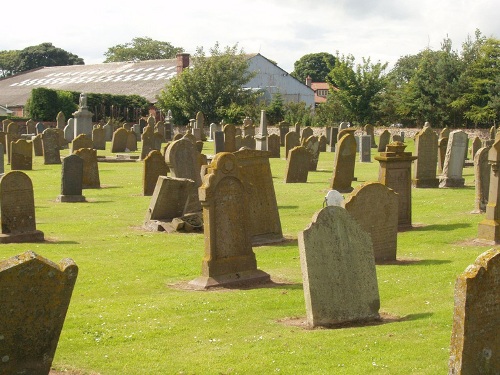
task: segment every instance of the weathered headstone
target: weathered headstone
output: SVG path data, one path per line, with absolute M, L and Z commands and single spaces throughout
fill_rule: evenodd
M 375 140 L 375 131 L 374 126 L 370 124 L 366 124 L 364 127 L 365 134 L 371 137 L 371 148 L 376 148 L 378 147 Z
M 241 283 L 264 282 L 271 280 L 267 273 L 257 269 L 257 264 L 250 237 L 247 211 L 249 207 L 244 179 L 241 175 L 241 169 L 238 164 L 237 158 L 231 153 L 218 153 L 208 168 L 208 174 L 204 176 L 204 181 L 199 193 L 203 209 L 205 239 L 205 254 L 202 265 L 202 276 L 190 282 L 194 288 L 205 289 L 216 286 L 222 286 Z
M 241 141 L 241 147 L 247 148 L 250 149 L 255 149 L 256 145 L 256 143 L 254 137 L 249 135 L 247 135 L 243 137 Z
M 379 319 L 380 302 L 373 251 L 370 237 L 352 217 L 342 207 L 328 206 L 314 214 L 312 221 L 304 231 L 299 232 L 298 239 L 308 326 L 312 327 L 321 326 L 331 326 L 336 324 L 375 320 Z
M 58 134 L 56 130 L 51 128 L 47 128 L 49 129 L 44 130 L 42 134 L 42 144 L 43 148 L 44 164 L 61 164 L 60 151 L 58 140 Z
M 449 138 L 450 134 L 450 129 L 448 127 L 444 127 L 441 131 L 439 135 L 439 139 L 444 138 Z
M 500 175 L 499 171 L 500 161 L 500 139 L 498 138 L 488 152 L 488 159 L 490 166 L 490 178 L 488 198 L 488 203 L 486 207 L 486 211 L 485 218 L 478 224 L 478 238 L 495 244 L 500 243 L 500 209 L 499 211 L 500 203 Z
M 145 127 L 141 136 L 142 143 L 141 154 L 141 160 L 143 160 L 149 153 L 149 152 L 153 150 L 153 143 L 154 131 L 153 126 L 147 126 Z
M 63 131 L 66 142 L 72 142 L 75 137 L 74 124 L 74 120 L 75 119 L 71 118 L 67 120 L 67 124 L 64 128 Z
M 337 128 L 339 127 L 332 127 L 328 138 L 328 144 L 327 151 L 331 152 L 335 152 L 338 134 L 339 129 Z
M 318 139 L 319 143 L 319 152 L 326 152 L 327 148 L 327 139 L 325 135 L 321 135 Z
M 214 154 L 216 154 L 220 152 L 224 152 L 226 150 L 224 149 L 225 143 L 225 133 L 222 131 L 215 131 L 214 134 Z
M 0 208 L 1 226 L 0 243 L 40 242 L 44 240 L 44 233 L 36 229 L 34 198 L 33 186 L 30 178 L 24 172 L 18 171 L 12 171 L 0 176 Z
M 111 147 L 111 152 L 114 153 L 125 152 L 127 144 L 127 140 L 129 132 L 126 129 L 122 128 L 118 128 L 113 134 L 112 138 Z
M 23 139 L 20 139 L 15 142 L 11 142 L 11 170 L 32 170 L 33 158 L 33 150 L 31 142 Z
M 330 189 L 338 191 L 342 193 L 347 192 L 351 192 L 353 189 L 351 184 L 354 178 L 355 161 L 356 153 L 356 144 L 353 133 L 351 132 L 344 135 L 337 144 L 336 149 L 337 149 L 334 158 L 333 174 L 330 183 Z
M 83 171 L 83 160 L 80 156 L 73 154 L 66 157 L 62 160 L 61 183 L 61 194 L 55 199 L 59 202 L 85 202 L 86 198 L 82 195 Z
M 479 256 L 474 263 L 468 267 L 457 279 L 455 285 L 454 302 L 455 300 L 450 349 L 449 375 L 484 374 L 500 374 L 500 368 L 500 336 L 498 332 L 500 321 L 500 251 L 496 249 L 490 249 Z
M 66 119 L 64 114 L 61 110 L 57 115 L 56 118 L 56 128 L 61 129 L 63 130 L 66 125 Z
M 82 149 L 75 150 L 74 153 L 83 159 L 83 176 L 82 185 L 83 189 L 97 188 L 97 189 L 101 187 L 100 184 L 99 170 L 97 158 L 97 150 L 90 148 L 80 148 Z
M 465 179 L 462 177 L 464 162 L 465 149 L 467 148 L 467 144 L 468 136 L 463 130 L 455 130 L 450 133 L 450 135 L 447 146 L 446 154 L 443 166 L 443 171 L 440 179 L 439 186 L 440 188 L 451 187 L 463 187 L 465 183 Z
M 45 129 L 45 126 L 42 122 L 38 122 L 35 126 L 36 130 L 36 134 L 42 134 Z
M 480 138 L 476 136 L 477 137 L 474 137 L 471 148 L 471 156 L 473 160 L 474 158 L 476 153 L 482 146 L 482 142 Z
M 307 181 L 311 155 L 304 146 L 297 146 L 289 151 L 285 173 L 285 183 L 306 183 Z
M 309 171 L 316 171 L 320 153 L 319 148 L 319 144 L 318 137 L 313 135 L 309 137 L 302 143 L 302 144 L 311 155 L 309 167 Z
M 386 129 L 380 134 L 379 139 L 378 152 L 385 152 L 387 144 L 389 144 L 390 143 L 391 133 Z
M 34 156 L 43 156 L 43 151 L 42 136 L 43 135 L 39 134 L 33 137 L 32 136 L 32 140 L 33 152 Z
M 393 190 L 378 182 L 371 182 L 357 186 L 354 190 L 344 202 L 343 206 L 347 211 L 370 236 L 372 241 L 375 260 L 377 262 L 392 261 L 396 260 L 397 248 L 398 216 L 398 195 Z
M 232 152 L 236 151 L 236 146 L 235 142 L 236 130 L 235 126 L 232 124 L 227 124 L 223 127 L 224 139 L 224 152 Z
M 491 167 L 488 161 L 488 155 L 489 147 L 482 147 L 475 153 L 474 162 L 475 192 L 475 205 L 474 210 L 470 213 L 482 213 L 486 211 L 486 207 L 488 202 L 489 193 L 490 177 L 490 171 Z
M 92 130 L 92 148 L 96 149 L 97 150 L 105 150 L 106 148 L 105 130 L 101 127 L 97 127 Z
M 36 133 L 36 123 L 31 119 L 29 119 L 26 123 L 26 132 L 27 134 L 31 134 L 35 135 Z
M 3 144 L 0 143 L 0 174 L 3 174 L 5 172 L 4 161 L 4 151 L 3 153 L 4 148 Z
M 443 170 L 444 162 L 446 154 L 447 147 L 448 141 L 449 138 L 442 138 L 438 139 L 438 173 L 442 174 Z
M 126 151 L 132 152 L 137 151 L 137 134 L 132 130 L 128 131 L 127 132 L 127 136 L 125 152 Z
M 153 193 L 159 176 L 167 176 L 168 168 L 164 158 L 161 152 L 157 150 L 152 150 L 149 154 L 144 160 L 143 173 L 143 196 L 151 196 Z
M 300 144 L 303 145 L 304 145 L 304 143 L 310 136 L 314 135 L 313 129 L 309 126 L 306 126 L 302 131 L 300 139 Z
M 301 145 L 300 142 L 300 138 L 299 133 L 295 132 L 296 131 L 291 131 L 286 134 L 285 139 L 285 157 L 287 158 L 289 154 L 289 151 L 293 148 Z
M 270 153 L 270 157 L 273 158 L 280 158 L 280 136 L 276 134 L 272 134 L 268 136 L 267 143 L 268 150 Z
M 74 138 L 71 146 L 71 150 L 72 154 L 73 152 L 82 148 L 93 148 L 93 142 L 91 136 L 82 133 Z
M 379 170 L 379 182 L 392 189 L 399 194 L 398 207 L 398 229 L 412 228 L 412 205 L 411 182 L 411 164 L 418 157 L 412 156 L 411 152 L 405 152 L 406 145 L 398 142 L 388 144 L 385 151 L 374 158 L 380 163 Z
M 49 374 L 78 272 L 78 268 L 72 260 L 67 258 L 56 264 L 32 252 L 29 251 L 0 262 L 0 284 L 2 291 L 2 301 L 0 305 L 1 349 L 0 374 Z
M 173 141 L 166 150 L 165 159 L 171 173 L 172 177 L 181 178 L 187 178 L 195 181 L 196 187 L 200 187 L 201 185 L 200 166 L 198 162 L 198 154 L 192 142 L 186 138 L 182 138 L 179 140 Z
M 279 130 L 280 142 L 280 146 L 284 146 L 285 144 L 285 138 L 286 134 L 290 131 L 290 123 L 285 121 L 281 121 L 278 125 Z
M 419 157 L 415 161 L 414 171 L 413 186 L 419 188 L 437 188 L 439 185 L 439 181 L 436 176 L 436 172 L 438 151 L 438 136 L 430 126 L 426 126 L 419 132 L 415 135 L 415 156 Z
M 371 137 L 371 135 L 361 135 L 359 141 L 359 161 L 362 162 L 371 162 L 371 148 L 373 148 Z
M 103 128 L 105 132 L 105 141 L 112 141 L 113 137 L 114 130 L 111 121 L 108 121 L 103 127 Z

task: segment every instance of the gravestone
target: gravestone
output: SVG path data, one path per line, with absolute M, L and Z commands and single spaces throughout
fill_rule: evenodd
M 440 179 L 439 186 L 440 188 L 451 187 L 463 187 L 465 183 L 465 180 L 462 176 L 463 171 L 465 150 L 467 147 L 468 136 L 464 131 L 460 130 L 451 131 L 447 146 L 446 154 L 443 166 L 443 171 Z
M 474 137 L 471 148 L 471 156 L 473 160 L 474 158 L 476 153 L 482 146 L 482 142 L 480 138 L 476 136 L 477 137 Z
M 256 141 L 256 150 L 265 151 L 269 150 L 268 149 L 268 144 L 267 140 L 268 136 L 267 123 L 267 119 L 265 110 L 261 110 L 261 113 L 259 129 L 258 133 L 254 137 Z
M 267 143 L 268 150 L 270 153 L 270 157 L 273 158 L 280 158 L 280 136 L 276 134 L 272 134 L 268 136 Z
M 33 150 L 31 142 L 23 139 L 20 139 L 15 142 L 11 142 L 11 170 L 32 170 L 33 158 Z
M 479 256 L 456 280 L 454 296 L 454 309 L 450 349 L 449 374 L 500 374 L 500 369 L 500 336 L 498 332 L 500 321 L 500 251 L 496 249 L 490 249 Z
M 298 235 L 298 241 L 308 327 L 325 326 L 332 326 L 337 324 L 378 320 L 379 314 L 380 302 L 372 244 L 369 236 L 353 218 L 343 208 L 335 206 L 328 206 L 315 213 L 309 226 Z
M 341 122 L 339 125 L 339 132 L 345 129 L 349 128 L 350 124 L 347 122 Z
M 105 132 L 105 141 L 112 141 L 113 137 L 113 132 L 114 134 L 113 128 L 113 124 L 112 126 L 111 121 L 108 121 L 103 127 L 103 128 Z
M 411 164 L 417 157 L 408 152 L 404 151 L 407 145 L 398 142 L 388 144 L 385 151 L 374 158 L 380 163 L 379 170 L 379 182 L 398 193 L 399 194 L 398 207 L 398 229 L 412 228 L 411 170 Z
M 74 119 L 74 131 L 75 129 L 74 138 L 81 134 L 86 134 L 90 139 L 92 135 L 92 121 L 93 113 L 88 110 L 87 101 L 87 96 L 84 92 L 80 94 L 79 105 L 78 110 L 72 114 Z
M 75 137 L 74 133 L 74 120 L 75 119 L 71 118 L 67 120 L 67 125 L 64 127 L 63 132 L 66 142 L 72 142 Z
M 214 123 L 211 123 L 209 129 L 209 140 L 214 140 L 215 132 L 217 131 L 221 131 L 220 126 Z
M 356 129 L 352 127 L 348 127 L 341 130 L 339 130 L 339 132 L 337 136 L 337 142 L 339 142 L 342 137 L 347 134 L 352 134 L 353 136 L 354 137 Z
M 35 135 L 36 133 L 36 124 L 32 119 L 28 119 L 30 120 L 26 121 L 26 132 L 27 134 L 31 134 Z
M 43 156 L 43 151 L 42 136 L 43 135 L 39 134 L 33 137 L 32 136 L 32 140 L 33 152 L 34 156 Z
M 165 158 L 168 167 L 171 173 L 171 176 L 177 178 L 186 178 L 194 181 L 197 188 L 201 186 L 201 179 L 200 172 L 201 168 L 198 162 L 198 154 L 192 142 L 186 138 L 181 138 L 180 140 L 174 141 L 169 145 L 166 151 Z
M 101 127 L 100 126 L 95 128 L 92 131 L 92 148 L 96 149 L 97 150 L 105 150 L 106 148 L 105 130 Z
M 99 170 L 97 158 L 97 150 L 90 148 L 80 148 L 82 149 L 75 150 L 74 153 L 83 159 L 83 174 L 82 185 L 83 189 L 100 188 L 100 183 Z
M 241 141 L 241 147 L 247 148 L 250 149 L 255 149 L 256 143 L 254 138 L 252 137 L 254 136 L 247 135 L 243 137 Z
M 365 134 L 371 137 L 370 142 L 371 148 L 378 148 L 378 147 L 375 140 L 375 131 L 374 126 L 370 124 L 366 124 L 364 127 Z
M 156 183 L 145 219 L 143 227 L 148 230 L 155 231 L 162 231 L 171 232 L 175 230 L 172 224 L 172 220 L 182 217 L 187 214 L 201 211 L 201 207 L 198 196 L 198 190 L 193 180 L 182 178 L 176 178 L 168 176 L 159 176 Z
M 391 136 L 390 132 L 386 129 L 380 134 L 379 139 L 378 152 L 385 152 L 387 144 L 391 143 L 390 142 Z
M 294 125 L 294 130 L 299 136 L 300 139 L 301 130 L 301 126 L 299 122 L 296 122 Z
M 5 135 L 5 142 L 8 164 L 10 164 L 11 160 L 11 147 L 12 143 L 17 141 L 17 140 L 21 139 L 19 132 L 19 127 L 18 123 L 10 122 L 7 127 L 7 131 Z
M 214 154 L 216 154 L 220 152 L 224 152 L 225 140 L 225 133 L 222 131 L 215 131 L 214 136 Z
M 0 131 L 0 144 L 2 144 L 3 148 L 3 153 L 6 154 L 7 147 L 6 144 L 6 133 L 2 131 Z
M 64 113 L 61 111 L 57 113 L 56 120 L 56 128 L 63 130 L 66 125 L 66 119 Z
M 82 148 L 93 148 L 93 142 L 91 137 L 86 134 L 82 133 L 74 138 L 74 139 L 71 146 L 71 150 L 72 154 L 73 152 Z
M 425 126 L 421 131 L 416 134 L 415 139 L 415 156 L 419 157 L 414 161 L 414 177 L 412 183 L 415 188 L 437 188 L 439 185 L 439 181 L 436 175 L 436 171 L 438 152 L 438 136 L 430 126 Z
M 40 242 L 44 240 L 44 233 L 36 229 L 35 212 L 33 186 L 30 178 L 24 172 L 18 171 L 11 171 L 0 176 L 0 208 L 1 226 L 0 243 Z
M 331 152 L 335 152 L 338 134 L 338 127 L 332 127 L 329 134 L 327 151 Z
M 490 140 L 495 140 L 496 136 L 497 130 L 494 124 L 490 129 L 489 132 L 489 136 Z
M 499 183 L 500 177 L 499 171 L 500 161 L 500 139 L 497 139 L 488 152 L 488 159 L 490 166 L 490 178 L 488 198 L 488 203 L 486 207 L 486 211 L 485 218 L 478 224 L 478 238 L 493 244 L 500 243 L 500 193 Z
M 224 140 L 224 152 L 232 152 L 236 151 L 235 136 L 236 138 L 236 129 L 234 125 L 232 124 L 227 124 L 223 126 Z
M 285 146 L 285 137 L 286 135 L 290 130 L 291 123 L 285 121 L 281 121 L 278 125 L 279 130 L 280 142 L 280 146 Z
M 288 133 L 287 133 L 285 137 L 285 157 L 287 158 L 289 154 L 289 151 L 293 148 L 301 145 L 300 142 L 300 138 L 299 133 L 295 132 L 296 131 L 292 131 Z
M 489 194 L 490 176 L 490 170 L 491 168 L 488 161 L 488 155 L 489 147 L 482 147 L 475 153 L 474 162 L 475 192 L 475 205 L 474 210 L 470 213 L 485 213 L 488 201 Z
M 448 141 L 449 138 L 442 138 L 438 139 L 438 173 L 442 174 L 443 170 L 444 162 L 446 154 L 447 147 Z
M 309 137 L 314 135 L 313 129 L 309 126 L 306 126 L 302 131 L 300 139 L 300 144 L 303 145 L 304 145 L 304 143 Z
M 318 139 L 319 143 L 319 152 L 326 152 L 327 146 L 327 139 L 325 135 L 321 135 Z
M 66 157 L 62 160 L 61 183 L 61 194 L 57 197 L 56 201 L 61 202 L 85 202 L 86 200 L 82 194 L 83 172 L 83 160 L 80 156 L 73 154 Z
M 2 301 L 0 305 L 1 349 L 0 374 L 49 374 L 78 273 L 78 268 L 72 260 L 67 258 L 56 264 L 32 252 L 28 251 L 0 262 L 0 283 L 2 290 Z
M 5 172 L 4 161 L 4 151 L 3 153 L 4 148 L 3 144 L 0 143 L 0 174 L 3 174 Z
M 153 127 L 149 125 L 145 127 L 141 136 L 142 144 L 141 153 L 140 157 L 142 161 L 149 153 L 149 152 L 153 150 L 153 143 L 154 132 Z
M 337 150 L 334 157 L 333 173 L 330 182 L 330 189 L 338 191 L 342 193 L 353 191 L 351 184 L 354 178 L 354 174 L 356 151 L 356 143 L 354 137 L 353 132 L 349 132 L 342 137 L 336 146 Z
M 378 182 L 371 182 L 357 186 L 354 190 L 344 202 L 343 206 L 352 217 L 356 220 L 363 230 L 369 234 L 372 240 L 374 256 L 376 262 L 395 261 L 397 252 L 398 214 L 398 195 L 391 189 Z
M 441 131 L 439 135 L 439 139 L 444 138 L 449 138 L 450 134 L 450 129 L 448 127 L 444 127 Z
M 203 209 L 205 244 L 205 254 L 202 265 L 202 275 L 189 283 L 194 287 L 200 289 L 244 283 L 270 282 L 270 276 L 257 268 L 256 258 L 252 248 L 248 223 L 249 217 L 247 213 L 249 206 L 245 184 L 237 158 L 232 153 L 218 153 L 208 168 L 208 172 L 200 189 L 199 194 Z
M 165 132 L 166 127 L 163 121 L 159 121 L 155 124 L 154 131 L 156 133 L 158 133 L 162 143 L 166 141 L 165 135 L 166 131 Z
M 36 130 L 36 134 L 42 134 L 44 132 L 45 128 L 44 124 L 42 122 L 38 122 L 35 126 Z
M 307 181 L 311 155 L 304 146 L 297 146 L 289 151 L 285 173 L 285 183 L 306 183 Z
M 398 134 L 394 134 L 393 136 L 392 134 L 392 142 L 398 142 L 403 143 L 404 141 L 403 137 L 402 136 Z
M 126 146 L 125 151 L 127 151 L 132 152 L 137 151 L 137 134 L 132 130 L 127 132 Z
M 362 162 L 371 162 L 371 148 L 373 147 L 371 137 L 371 135 L 361 135 L 359 139 L 359 161 Z
M 168 168 L 165 159 L 160 151 L 156 150 L 152 150 L 149 154 L 144 160 L 143 171 L 143 196 L 151 196 L 153 193 L 159 176 L 167 176 Z
M 61 164 L 60 151 L 58 140 L 58 134 L 56 130 L 51 128 L 47 128 L 49 129 L 44 130 L 42 134 L 42 142 L 43 150 L 44 164 Z
M 242 178 L 245 184 L 249 203 L 248 216 L 249 214 L 249 231 L 253 245 L 283 241 L 283 236 L 271 170 L 269 159 L 269 152 L 256 150 L 241 150 L 234 153 L 241 170 Z
M 163 136 L 159 133 L 158 132 L 154 132 L 153 134 L 152 141 L 152 150 L 161 150 L 161 146 L 164 140 Z
M 309 137 L 302 143 L 302 144 L 310 154 L 311 156 L 309 160 L 309 171 L 316 171 L 320 153 L 319 150 L 319 144 L 318 137 L 313 135 Z
M 127 144 L 127 140 L 129 132 L 126 129 L 122 128 L 118 128 L 113 134 L 111 144 L 111 151 L 112 153 L 116 153 L 125 152 Z
M 337 206 L 341 207 L 344 201 L 344 198 L 342 194 L 335 190 L 328 190 L 327 194 L 325 196 L 323 206 Z

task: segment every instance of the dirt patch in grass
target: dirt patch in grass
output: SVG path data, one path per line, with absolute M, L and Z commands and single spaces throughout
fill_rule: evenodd
M 307 321 L 305 317 L 291 317 L 278 320 L 277 322 L 288 326 L 292 326 L 310 330 L 327 329 L 338 329 L 359 327 L 374 326 L 384 324 L 397 322 L 406 320 L 405 318 L 394 315 L 388 313 L 380 312 L 380 318 L 375 320 L 360 321 L 334 324 L 328 326 L 308 327 Z

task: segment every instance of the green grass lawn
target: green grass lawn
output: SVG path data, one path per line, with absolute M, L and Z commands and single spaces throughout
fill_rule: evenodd
M 30 249 L 56 263 L 66 257 L 72 258 L 79 267 L 79 273 L 53 365 L 58 370 L 77 370 L 78 374 L 358 374 L 376 373 L 397 374 L 447 374 L 453 307 L 454 280 L 480 254 L 491 247 L 470 244 L 476 236 L 478 223 L 485 216 L 469 214 L 474 207 L 473 167 L 464 168 L 466 187 L 457 189 L 412 189 L 413 224 L 420 224 L 414 230 L 398 233 L 398 257 L 416 261 L 403 264 L 377 266 L 381 305 L 381 312 L 400 317 L 399 321 L 374 326 L 309 330 L 282 322 L 290 318 L 305 319 L 305 308 L 297 242 L 293 240 L 275 245 L 254 248 L 259 268 L 270 274 L 277 286 L 267 288 L 196 291 L 179 289 L 174 286 L 200 276 L 204 244 L 203 233 L 171 234 L 144 232 L 141 227 L 151 197 L 142 196 L 142 163 L 99 163 L 102 189 L 84 189 L 88 203 L 55 203 L 60 191 L 61 165 L 43 165 L 43 157 L 35 157 L 33 171 L 27 171 L 34 184 L 37 228 L 45 233 L 45 243 L 0 245 L 0 258 L 5 259 Z M 307 184 L 283 184 L 286 160 L 270 159 L 283 233 L 286 237 L 297 238 L 297 233 L 306 227 L 314 213 L 321 208 L 333 167 L 334 153 L 321 153 L 317 171 L 310 172 Z M 377 151 L 373 149 L 371 163 L 356 163 L 357 184 L 378 179 L 378 163 L 373 158 Z M 213 143 L 205 143 L 205 153 L 213 153 Z M 109 151 L 98 151 L 98 155 L 110 155 Z M 408 149 L 413 151 L 413 143 L 408 139 Z

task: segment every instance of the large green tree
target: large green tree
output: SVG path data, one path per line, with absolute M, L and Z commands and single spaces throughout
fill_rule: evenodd
M 148 37 L 137 37 L 132 39 L 132 41 L 124 44 L 119 44 L 115 46 L 108 48 L 108 51 L 103 54 L 106 56 L 105 63 L 112 62 L 133 61 L 133 62 L 149 60 L 168 59 L 175 58 L 176 54 L 184 52 L 183 48 L 175 47 L 168 42 L 158 41 Z
M 329 53 L 324 52 L 320 53 L 313 53 L 304 55 L 294 63 L 294 71 L 290 74 L 302 82 L 304 82 L 309 75 L 313 82 L 325 82 L 327 76 L 335 64 L 335 56 Z
M 5 50 L 0 52 L 0 77 L 7 77 L 16 74 L 18 70 L 19 60 L 19 51 L 15 50 Z
M 385 87 L 385 76 L 384 72 L 388 64 L 379 62 L 375 64 L 371 63 L 370 58 L 362 58 L 362 64 L 355 64 L 355 58 L 351 55 L 336 58 L 335 65 L 327 77 L 327 82 L 331 85 L 329 100 L 334 101 L 336 105 L 342 107 L 346 117 L 338 120 L 360 123 L 373 122 L 376 120 L 376 113 L 375 108 L 377 96 Z
M 17 73 L 41 67 L 75 65 L 84 65 L 84 60 L 76 55 L 55 46 L 51 43 L 43 43 L 39 45 L 27 47 L 19 52 Z
M 157 105 L 164 111 L 171 110 L 176 123 L 185 123 L 199 111 L 203 113 L 208 123 L 227 120 L 229 111 L 234 114 L 235 105 L 242 108 L 249 105 L 254 105 L 256 100 L 256 94 L 242 87 L 255 75 L 248 68 L 247 56 L 236 45 L 222 49 L 217 42 L 209 51 L 208 57 L 202 47 L 198 47 L 196 52 L 192 59 L 192 66 L 186 69 L 178 76 L 173 78 L 159 96 Z

